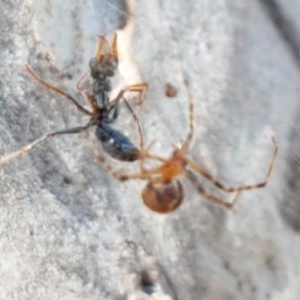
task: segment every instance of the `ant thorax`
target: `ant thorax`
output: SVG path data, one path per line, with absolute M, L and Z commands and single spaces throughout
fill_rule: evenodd
M 92 89 L 93 93 L 93 97 L 95 102 L 95 107 L 100 110 L 103 109 L 107 109 L 107 108 L 109 105 L 109 100 L 110 94 L 112 89 L 111 84 L 109 79 L 105 78 L 104 80 L 100 81 L 101 80 L 95 81 L 94 81 Z

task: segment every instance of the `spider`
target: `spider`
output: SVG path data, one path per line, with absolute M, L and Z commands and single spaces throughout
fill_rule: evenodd
M 88 83 L 82 84 L 83 76 L 78 80 L 77 88 L 85 97 L 88 100 L 91 110 L 87 109 L 77 101 L 74 97 L 57 87 L 48 83 L 39 77 L 27 64 L 25 68 L 28 73 L 36 82 L 52 92 L 59 94 L 63 96 L 74 104 L 80 112 L 90 117 L 89 122 L 85 125 L 47 133 L 16 151 L 0 157 L 0 165 L 7 163 L 15 158 L 26 154 L 42 142 L 50 137 L 65 134 L 74 134 L 83 132 L 91 127 L 96 126 L 96 136 L 106 153 L 117 160 L 130 162 L 140 159 L 140 150 L 122 133 L 109 125 L 119 117 L 119 102 L 123 100 L 137 124 L 140 138 L 140 148 L 143 148 L 143 140 L 140 123 L 136 114 L 128 102 L 124 97 L 124 94 L 129 91 L 138 92 L 139 96 L 136 103 L 140 105 L 142 104 L 148 88 L 148 83 L 141 83 L 129 86 L 121 90 L 115 98 L 110 101 L 111 85 L 110 78 L 114 76 L 117 71 L 118 64 L 117 41 L 117 35 L 115 34 L 110 48 L 110 46 L 104 36 L 100 37 L 95 57 L 90 60 L 90 74 L 93 80 L 92 83 Z M 103 53 L 106 46 L 111 49 L 107 53 Z
M 183 82 L 188 95 L 189 105 L 189 130 L 187 135 L 180 147 L 176 147 L 168 158 L 165 158 L 157 155 L 153 155 L 145 150 L 141 159 L 146 159 L 159 161 L 159 165 L 147 169 L 143 168 L 137 173 L 123 173 L 110 165 L 102 154 L 101 155 L 94 145 L 90 143 L 91 148 L 98 161 L 102 164 L 103 168 L 115 178 L 120 181 L 135 180 L 142 180 L 147 182 L 141 194 L 144 203 L 149 209 L 158 213 L 168 213 L 173 211 L 179 207 L 183 201 L 184 197 L 184 190 L 180 178 L 185 176 L 195 187 L 198 192 L 207 200 L 228 209 L 232 208 L 236 203 L 242 191 L 262 188 L 266 186 L 273 169 L 274 164 L 278 151 L 278 147 L 275 139 L 272 135 L 272 140 L 274 147 L 274 152 L 269 164 L 264 180 L 254 184 L 235 187 L 228 187 L 215 178 L 198 163 L 192 159 L 187 155 L 189 150 L 194 133 L 194 106 L 192 97 L 187 80 L 184 77 Z M 207 192 L 203 187 L 197 175 L 202 176 L 218 189 L 226 193 L 236 193 L 234 197 L 231 201 L 226 201 Z

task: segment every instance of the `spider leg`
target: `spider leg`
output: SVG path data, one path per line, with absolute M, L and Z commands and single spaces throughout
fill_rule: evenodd
M 186 154 L 190 147 L 191 142 L 194 134 L 194 103 L 192 95 L 189 88 L 189 84 L 186 78 L 183 75 L 183 83 L 185 87 L 188 96 L 189 110 L 189 130 L 185 140 L 182 144 L 180 148 L 180 151 L 182 155 Z
M 242 192 L 243 191 L 238 191 L 234 197 L 231 201 L 226 201 L 211 194 L 205 191 L 205 190 L 201 184 L 196 176 L 191 171 L 187 170 L 185 172 L 186 176 L 196 188 L 199 194 L 203 195 L 204 199 L 213 203 L 220 206 L 230 209 L 235 205 L 239 198 Z
M 191 168 L 195 171 L 201 175 L 218 188 L 224 192 L 229 193 L 234 192 L 238 192 L 248 190 L 257 189 L 265 187 L 268 182 L 269 179 L 272 172 L 273 168 L 277 155 L 278 151 L 278 147 L 275 139 L 272 135 L 272 141 L 274 145 L 274 151 L 272 157 L 270 161 L 269 166 L 264 179 L 263 181 L 250 185 L 244 185 L 236 187 L 228 187 L 226 186 L 207 172 L 201 165 L 189 158 L 186 158 L 187 161 Z
M 1 166 L 8 163 L 12 160 L 19 157 L 24 156 L 30 152 L 41 143 L 47 139 L 54 136 L 58 135 L 67 134 L 74 134 L 82 132 L 86 130 L 90 127 L 95 125 L 91 122 L 90 122 L 86 125 L 72 128 L 60 130 L 59 131 L 49 132 L 45 134 L 39 138 L 27 144 L 20 149 L 16 151 L 6 154 L 0 157 L 0 166 Z
M 144 141 L 143 137 L 142 130 L 139 118 L 134 110 L 127 100 L 124 97 L 123 99 L 125 104 L 128 109 L 132 115 L 137 125 L 139 137 L 139 149 L 140 151 L 144 151 Z M 144 159 L 140 159 L 140 164 L 141 170 L 144 170 Z
M 63 96 L 72 102 L 77 108 L 80 111 L 87 115 L 92 115 L 92 113 L 86 109 L 73 97 L 69 94 L 65 92 L 59 88 L 53 85 L 48 83 L 42 79 L 27 65 L 25 65 L 25 68 L 28 74 L 39 84 L 49 90 Z
M 134 119 L 137 124 L 139 137 L 139 143 L 140 159 L 139 157 L 141 171 L 144 172 L 150 172 L 151 175 L 151 171 L 145 169 L 144 166 L 144 160 L 146 159 L 158 161 L 164 164 L 168 162 L 168 159 L 166 159 L 158 155 L 153 154 L 149 152 L 149 150 L 153 145 L 155 142 L 155 140 L 152 140 L 149 145 L 145 148 L 144 147 L 144 142 L 142 130 L 140 121 L 138 116 L 135 111 L 127 100 L 127 99 L 123 97 L 123 100 L 126 106 L 132 115 Z M 159 167 L 150 169 L 151 170 L 160 170 L 158 171 L 154 171 L 154 173 L 162 173 L 163 166 Z
M 144 141 L 141 126 L 139 118 L 134 110 L 130 104 L 124 96 L 125 92 L 130 91 L 132 86 L 129 86 L 124 89 L 121 90 L 115 98 L 111 101 L 112 105 L 114 105 L 118 104 L 122 98 L 127 108 L 132 115 L 136 123 L 138 128 L 139 140 L 139 145 L 141 152 L 144 148 Z

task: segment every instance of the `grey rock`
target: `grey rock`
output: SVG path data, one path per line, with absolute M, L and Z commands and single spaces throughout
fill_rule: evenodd
M 264 177 L 272 152 L 271 134 L 275 136 L 279 146 L 279 156 L 269 183 L 264 189 L 243 193 L 240 200 L 231 211 L 207 202 L 184 177 L 185 201 L 173 214 L 161 215 L 151 212 L 142 203 L 140 194 L 145 183 L 140 181 L 117 182 L 96 161 L 82 135 L 68 135 L 49 140 L 25 157 L 15 160 L 0 168 L 0 279 L 0 299 L 255 299 L 299 299 L 299 220 L 298 173 L 300 72 L 297 53 L 299 25 L 297 12 L 300 8 L 298 1 L 135 1 L 134 19 L 129 8 L 122 2 L 98 0 L 85 3 L 70 1 L 33 2 L 15 1 L 1 3 L 0 68 L 1 77 L 0 92 L 1 135 L 0 154 L 13 151 L 48 131 L 85 124 L 86 119 L 67 101 L 37 85 L 25 72 L 24 65 L 29 63 L 41 77 L 80 97 L 74 88 L 77 80 L 88 68 L 88 61 L 94 54 L 97 37 L 123 27 L 120 37 L 121 75 L 114 84 L 129 84 L 141 80 L 148 81 L 150 88 L 144 105 L 136 108 L 141 120 L 146 145 L 156 140 L 150 151 L 168 157 L 172 152 L 173 144 L 178 145 L 186 136 L 188 129 L 187 95 L 182 83 L 181 69 L 188 80 L 195 104 L 195 134 L 189 155 L 227 185 L 252 184 Z M 116 127 L 138 142 L 135 125 L 129 113 L 123 108 Z M 165 97 L 165 82 L 171 82 L 179 91 L 175 98 Z M 140 165 L 121 163 L 110 160 L 115 167 L 128 171 L 138 170 Z M 229 199 L 208 182 L 199 176 L 208 192 Z M 128 40 L 133 25 L 132 41 Z

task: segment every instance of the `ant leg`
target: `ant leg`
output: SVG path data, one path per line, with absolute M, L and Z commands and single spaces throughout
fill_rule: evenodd
M 274 145 L 274 152 L 270 161 L 268 169 L 264 180 L 261 182 L 255 184 L 249 185 L 244 185 L 237 187 L 228 187 L 223 184 L 211 175 L 203 168 L 199 164 L 192 160 L 188 158 L 186 158 L 188 162 L 189 165 L 197 172 L 209 181 L 218 188 L 224 192 L 228 193 L 235 192 L 239 192 L 247 190 L 257 189 L 265 187 L 268 182 L 269 179 L 272 172 L 273 168 L 277 155 L 278 151 L 278 147 L 274 137 L 272 135 L 272 141 Z
M 125 98 L 123 97 L 126 92 L 129 91 L 128 87 L 125 88 L 120 90 L 118 94 L 114 99 L 110 101 L 113 104 L 111 105 L 116 105 L 123 99 Z
M 86 82 L 82 83 L 85 78 L 89 73 L 89 70 L 87 71 L 82 75 L 81 76 L 78 80 L 76 84 L 76 87 L 77 91 L 81 92 L 81 93 L 85 90 L 89 89 L 92 85 L 92 83 Z
M 138 93 L 138 97 L 135 101 L 135 104 L 138 105 L 142 105 L 146 97 L 146 95 L 148 91 L 149 87 L 148 83 L 144 82 L 136 84 L 132 85 L 129 85 L 127 88 L 127 90 L 132 92 L 136 92 Z
M 81 126 L 65 129 L 64 129 L 57 131 L 48 133 L 48 136 L 51 137 L 58 135 L 69 134 L 75 134 L 80 133 L 85 131 L 89 128 L 95 125 L 93 122 L 89 122 L 87 125 Z
M 146 83 L 139 83 L 141 84 L 130 85 L 119 91 L 118 95 L 112 100 L 110 101 L 113 103 L 119 103 L 121 99 L 124 99 L 124 94 L 129 91 L 134 92 L 138 92 L 139 94 L 138 100 L 136 100 L 136 104 L 139 105 L 141 105 L 144 101 L 144 99 L 148 90 L 148 84 Z
M 49 90 L 63 96 L 69 100 L 76 106 L 79 111 L 83 112 L 83 113 L 91 116 L 92 114 L 91 112 L 86 109 L 73 97 L 69 94 L 65 92 L 59 88 L 48 83 L 42 79 L 27 65 L 25 65 L 25 68 L 28 74 L 39 84 Z
M 93 123 L 89 122 L 87 125 L 78 127 L 51 132 L 49 132 L 45 134 L 39 138 L 29 143 L 18 150 L 7 154 L 0 157 L 0 166 L 1 166 L 8 163 L 12 160 L 19 157 L 24 156 L 30 152 L 37 146 L 44 141 L 50 137 L 63 134 L 74 134 L 82 132 L 86 130 L 90 127 L 94 125 Z

